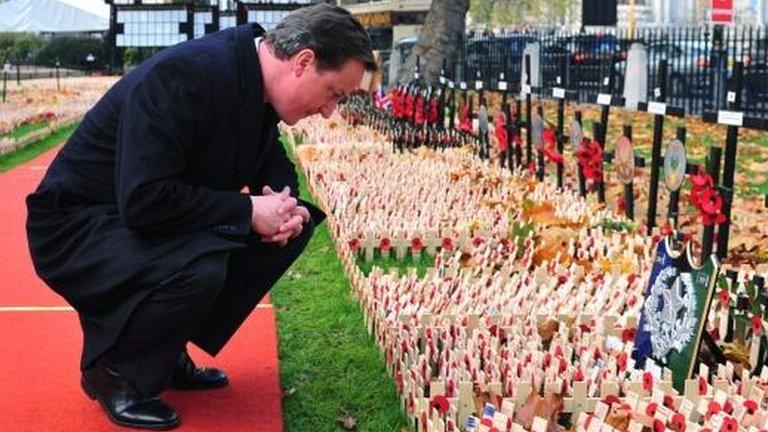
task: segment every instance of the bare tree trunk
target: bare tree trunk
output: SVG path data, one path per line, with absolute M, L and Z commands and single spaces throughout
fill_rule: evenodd
M 426 84 L 435 85 L 438 81 L 443 59 L 448 60 L 459 57 L 458 53 L 460 44 L 459 37 L 463 36 L 465 29 L 465 19 L 469 6 L 469 0 L 433 0 L 424 24 L 421 29 L 418 42 L 398 73 L 398 82 L 406 82 L 410 80 L 416 63 L 416 57 L 420 55 L 420 74 Z

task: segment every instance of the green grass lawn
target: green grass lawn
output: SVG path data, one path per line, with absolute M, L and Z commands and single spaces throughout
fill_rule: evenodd
M 345 416 L 355 419 L 357 431 L 399 431 L 409 423 L 400 410 L 394 381 L 387 374 L 384 362 L 374 341 L 367 333 L 359 305 L 351 294 L 349 281 L 337 256 L 326 224 L 322 224 L 316 231 L 306 250 L 271 292 L 271 300 L 277 309 L 281 382 L 284 389 L 284 422 L 287 432 L 320 431 L 346 431 L 339 419 Z M 303 174 L 299 171 L 302 197 L 310 197 Z
M 0 155 L 0 172 L 4 172 L 9 170 L 15 166 L 33 159 L 39 155 L 68 139 L 77 127 L 77 123 L 59 130 L 53 134 L 39 141 L 33 143 L 15 151 Z
M 45 127 L 49 124 L 49 120 L 44 120 L 36 122 L 19 126 L 8 132 L 4 134 L 0 134 L 0 137 L 10 137 L 16 139 L 22 138 L 29 133 L 33 131 L 41 129 Z

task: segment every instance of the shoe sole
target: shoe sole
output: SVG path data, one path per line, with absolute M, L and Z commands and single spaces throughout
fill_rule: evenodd
M 150 425 L 140 425 L 121 421 L 113 417 L 110 412 L 98 397 L 95 391 L 85 379 L 84 377 L 81 377 L 81 387 L 89 399 L 93 400 L 97 400 L 102 409 L 110 420 L 114 423 L 121 426 L 139 429 L 160 430 L 169 430 L 175 428 L 181 424 L 180 418 L 176 421 L 168 424 Z

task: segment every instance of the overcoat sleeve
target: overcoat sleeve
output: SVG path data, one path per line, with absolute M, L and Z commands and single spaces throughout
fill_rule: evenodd
M 193 185 L 183 179 L 186 166 L 186 155 L 195 143 L 196 123 L 203 119 L 211 97 L 204 72 L 191 61 L 172 60 L 156 64 L 138 84 L 128 90 L 118 126 L 116 169 L 116 196 L 121 217 L 129 228 L 148 232 L 177 233 L 213 229 L 220 232 L 223 226 L 228 234 L 247 235 L 250 230 L 251 202 L 248 195 L 232 191 L 222 191 Z
M 263 186 L 268 185 L 274 191 L 280 191 L 286 186 L 290 187 L 291 191 L 291 195 L 299 199 L 301 205 L 307 208 L 316 226 L 320 224 L 326 217 L 325 213 L 313 204 L 299 198 L 299 191 L 298 177 L 294 163 L 289 159 L 282 144 L 279 140 L 278 135 L 277 128 L 274 128 L 274 133 L 269 143 L 268 148 L 262 168 L 253 177 L 249 182 L 248 187 L 252 194 L 260 194 Z

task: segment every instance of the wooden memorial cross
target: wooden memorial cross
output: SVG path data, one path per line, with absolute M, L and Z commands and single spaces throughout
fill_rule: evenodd
M 597 96 L 596 103 L 601 106 L 601 115 L 600 122 L 602 128 L 595 127 L 594 134 L 594 139 L 598 141 L 601 147 L 605 150 L 605 141 L 607 133 L 610 110 L 611 105 L 620 106 L 624 105 L 623 97 L 616 97 L 613 95 L 614 79 L 614 67 L 615 59 L 612 57 L 602 62 L 603 72 L 603 76 L 601 84 L 601 89 Z M 600 203 L 605 202 L 605 183 L 603 178 L 598 184 L 598 199 Z
M 717 255 L 720 260 L 724 259 L 727 254 L 729 238 L 732 206 L 734 196 L 734 179 L 739 128 L 743 127 L 760 130 L 768 131 L 768 120 L 756 118 L 746 117 L 741 109 L 741 101 L 743 86 L 743 62 L 735 62 L 727 96 L 727 110 L 721 110 L 716 113 L 705 112 L 702 119 L 706 122 L 727 125 L 726 143 L 721 192 L 723 196 L 723 207 L 722 212 L 726 217 L 726 222 L 718 226 Z
M 551 87 L 551 97 L 557 100 L 557 122 L 556 129 L 557 151 L 563 155 L 563 146 L 566 139 L 563 129 L 564 127 L 564 113 L 567 100 L 577 100 L 577 92 L 572 90 L 568 90 L 570 84 L 567 80 L 567 65 L 569 56 L 561 56 L 558 66 L 558 73 L 555 80 L 555 87 Z M 564 164 L 561 162 L 557 164 L 557 184 L 559 188 L 563 188 Z
M 524 58 L 524 69 L 525 73 L 524 80 L 521 84 L 521 93 L 525 95 L 526 107 L 525 106 L 526 114 L 525 126 L 526 130 L 526 165 L 529 165 L 532 161 L 532 116 L 531 95 L 534 93 L 538 93 L 539 89 L 531 87 L 531 59 L 530 54 L 526 54 Z
M 438 131 L 445 131 L 445 114 L 447 113 L 446 104 L 448 101 L 447 94 L 448 96 L 448 79 L 446 73 L 447 62 L 445 58 L 443 58 L 442 63 L 442 67 L 440 73 L 439 79 L 440 89 L 441 89 L 439 98 L 438 107 L 439 119 L 437 125 Z
M 546 169 L 543 149 L 544 145 L 543 139 L 544 119 L 543 107 L 539 104 L 536 109 L 536 113 L 529 124 L 531 127 L 528 131 L 532 142 L 533 148 L 536 152 L 537 158 L 536 176 L 539 181 L 544 181 L 545 169 Z
M 570 141 L 572 149 L 575 153 L 580 147 L 583 139 L 582 112 L 577 110 L 574 115 L 574 119 L 571 126 Z M 580 163 L 577 167 L 579 192 L 580 196 L 585 197 L 586 195 L 586 179 Z
M 668 144 L 664 162 L 665 176 L 665 183 L 670 193 L 667 216 L 668 220 L 671 220 L 676 228 L 679 214 L 679 208 L 680 190 L 686 174 L 694 174 L 698 173 L 698 166 L 688 163 L 685 150 L 686 130 L 684 126 L 677 127 L 677 138 Z M 667 158 L 674 159 L 679 159 L 680 167 L 673 166 L 673 162 Z
M 646 221 L 649 230 L 656 226 L 656 220 L 659 176 L 661 165 L 661 150 L 663 134 L 663 127 L 665 116 L 669 115 L 679 117 L 684 117 L 684 109 L 666 105 L 668 64 L 666 59 L 661 59 L 659 63 L 658 73 L 656 86 L 654 89 L 654 101 L 646 103 L 642 102 L 638 103 L 638 110 L 643 110 L 654 114 L 654 123 L 649 193 L 649 197 Z

